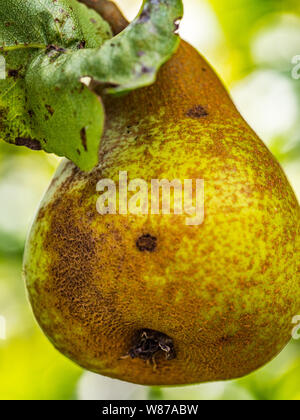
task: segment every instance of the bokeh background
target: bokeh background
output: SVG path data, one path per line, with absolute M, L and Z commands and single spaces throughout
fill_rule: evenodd
M 201 399 L 267 400 L 288 399 L 300 400 L 300 340 L 293 340 L 279 356 L 265 367 L 245 378 L 233 381 L 178 388 L 149 388 L 115 381 L 84 371 L 59 354 L 46 339 L 35 322 L 28 303 L 21 273 L 23 248 L 26 234 L 40 199 L 50 180 L 59 161 L 56 157 L 11 146 L 1 142 L 0 151 L 0 315 L 6 318 L 6 340 L 0 339 L 0 399 Z M 191 43 L 203 53 L 220 75 L 243 115 L 281 162 L 300 200 L 300 72 L 295 68 L 297 57 L 300 64 L 300 1 L 294 0 L 185 0 L 185 15 L 181 28 L 181 36 Z M 141 4 L 141 0 L 117 0 L 119 5 L 130 20 L 135 16 Z

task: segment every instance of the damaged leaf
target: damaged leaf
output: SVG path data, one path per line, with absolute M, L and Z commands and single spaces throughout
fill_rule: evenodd
M 6 79 L 0 81 L 0 138 L 8 142 L 29 147 L 34 150 L 43 150 L 71 159 L 81 170 L 90 170 L 98 163 L 98 151 L 104 124 L 104 111 L 101 99 L 81 82 L 82 77 L 89 77 L 105 88 L 108 94 L 122 93 L 153 83 L 160 66 L 171 57 L 178 45 L 180 39 L 175 33 L 178 21 L 182 15 L 182 0 L 146 0 L 137 18 L 122 32 L 113 38 L 109 25 L 95 12 L 75 0 L 2 0 L 0 11 L 0 53 L 6 60 Z

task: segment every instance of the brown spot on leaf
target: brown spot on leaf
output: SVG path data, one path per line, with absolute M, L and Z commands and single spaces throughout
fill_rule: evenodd
M 66 49 L 52 44 L 51 44 L 46 47 L 46 53 L 53 52 L 53 51 L 56 52 L 62 52 L 62 53 L 66 52 Z
M 175 26 L 174 33 L 174 34 L 178 35 L 179 34 L 179 30 L 180 26 L 181 18 L 177 18 L 174 22 L 174 28 Z
M 85 151 L 87 151 L 87 140 L 86 129 L 87 128 L 83 127 L 80 132 L 81 141 Z
M 18 78 L 19 74 L 19 71 L 17 70 L 11 69 L 9 70 L 8 71 L 8 77 L 13 77 L 14 79 Z
M 86 41 L 84 40 L 80 42 L 77 47 L 79 49 L 84 49 L 86 45 Z
M 140 15 L 138 20 L 140 24 L 141 23 L 145 23 L 149 21 L 150 19 L 150 14 L 148 9 L 145 9 Z
M 15 145 L 20 146 L 24 146 L 32 150 L 36 150 L 37 151 L 42 149 L 41 145 L 39 141 L 35 139 L 18 137 L 15 141 Z
M 148 67 L 144 65 L 142 65 L 141 72 L 144 74 L 150 73 L 154 70 L 150 67 Z
M 94 0 L 79 0 L 79 2 L 84 3 L 88 7 L 93 9 L 103 17 L 103 19 L 107 21 L 110 25 L 115 36 L 116 35 L 125 29 L 128 25 L 128 21 L 124 17 L 118 7 L 112 1 Z
M 51 106 L 46 104 L 45 107 L 51 116 L 53 115 L 55 111 L 54 110 Z

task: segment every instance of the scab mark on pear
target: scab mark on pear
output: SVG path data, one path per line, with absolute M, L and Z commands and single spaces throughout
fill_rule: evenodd
M 157 243 L 157 238 L 152 236 L 149 234 L 145 234 L 138 238 L 136 245 L 139 250 L 139 251 L 143 252 L 145 251 L 152 252 L 156 249 Z
M 147 362 L 152 362 L 153 367 L 155 372 L 157 366 L 155 358 L 158 353 L 163 353 L 166 360 L 171 360 L 176 358 L 176 352 L 174 346 L 173 339 L 165 334 L 158 331 L 153 330 L 149 329 L 143 329 L 136 332 L 133 341 L 132 347 L 126 355 L 121 357 L 121 359 L 125 359 L 130 357 L 132 359 L 139 358 Z
M 203 106 L 199 105 L 198 105 L 196 106 L 195 106 L 188 111 L 187 114 L 188 117 L 196 119 L 208 116 L 209 115 L 207 111 Z

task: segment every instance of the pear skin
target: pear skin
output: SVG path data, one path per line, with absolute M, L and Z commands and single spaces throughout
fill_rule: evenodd
M 83 173 L 70 162 L 63 161 L 41 204 L 27 241 L 24 260 L 24 270 L 29 296 L 36 319 L 45 333 L 57 349 L 84 368 L 111 377 L 144 385 L 178 385 L 230 379 L 243 376 L 264 365 L 280 352 L 291 338 L 292 318 L 300 312 L 300 239 L 299 232 L 300 208 L 294 193 L 280 165 L 240 115 L 219 79 L 203 58 L 183 40 L 177 52 L 162 68 L 155 84 L 120 97 L 104 97 L 107 114 L 106 128 L 101 147 L 99 165 L 90 173 Z M 101 179 L 110 179 L 118 183 L 120 171 L 128 171 L 128 181 L 138 178 L 147 181 L 150 189 L 151 179 L 203 179 L 205 183 L 205 215 L 203 223 L 192 227 L 186 224 L 186 214 L 98 214 L 96 204 L 100 194 L 95 189 Z M 149 345 L 155 343 L 161 347 L 152 357 L 138 357 L 146 341 L 138 343 L 140 332 Z M 167 338 L 169 345 L 161 345 L 161 337 Z M 147 334 L 154 335 L 152 342 Z

